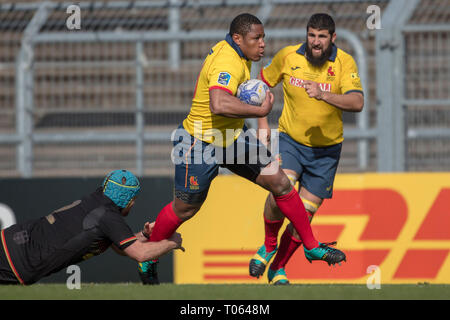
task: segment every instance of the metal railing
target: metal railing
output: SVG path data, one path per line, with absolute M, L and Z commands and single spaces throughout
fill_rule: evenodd
M 118 10 L 134 12 L 125 19 L 111 18 L 111 27 L 91 20 L 86 29 L 69 33 L 54 14 L 66 8 L 70 4 L 50 1 L 9 5 L 0 5 L 0 10 L 35 13 L 22 32 L 22 38 L 16 60 L 15 85 L 15 132 L 1 130 L 0 135 L 0 146 L 16 146 L 16 167 L 22 177 L 32 177 L 37 147 L 46 145 L 67 146 L 88 143 L 101 145 L 118 143 L 134 147 L 133 161 L 138 175 L 144 176 L 148 162 L 148 144 L 170 145 L 170 133 L 174 126 L 166 122 L 156 128 L 148 127 L 149 104 L 149 87 L 161 87 L 188 67 L 189 79 L 193 78 L 202 59 L 198 55 L 188 61 L 182 52 L 190 45 L 212 44 L 224 38 L 228 21 L 221 12 L 229 8 L 237 12 L 243 8 L 253 10 L 266 24 L 266 39 L 283 43 L 298 43 L 304 40 L 304 27 L 274 27 L 274 14 L 282 8 L 288 12 L 301 5 L 310 9 L 339 11 L 339 6 L 368 4 L 374 3 L 385 6 L 382 14 L 381 29 L 361 32 L 337 26 L 338 39 L 346 43 L 358 65 L 365 94 L 365 109 L 345 125 L 344 138 L 356 143 L 355 171 L 377 170 L 381 172 L 436 169 L 450 171 L 450 149 L 447 158 L 445 146 L 450 138 L 450 121 L 449 70 L 444 68 L 436 69 L 432 65 L 433 55 L 425 51 L 417 59 L 407 53 L 415 35 L 431 34 L 434 38 L 416 46 L 422 51 L 435 44 L 442 65 L 450 65 L 448 50 L 450 27 L 445 23 L 434 23 L 432 13 L 426 23 L 419 24 L 414 18 L 427 3 L 419 0 L 374 1 L 354 0 L 333 1 L 329 0 L 267 0 L 187 1 L 171 0 L 167 1 L 142 1 L 82 2 L 78 4 L 83 12 Z M 89 69 L 91 65 L 96 68 L 119 67 L 126 71 L 124 95 L 128 95 L 114 108 L 102 107 L 101 112 L 128 112 L 134 115 L 126 130 L 111 127 L 98 129 L 93 127 L 72 129 L 64 127 L 53 130 L 41 130 L 35 127 L 36 114 L 74 108 L 55 107 L 54 101 L 48 101 L 52 106 L 43 108 L 36 99 L 39 72 L 45 69 Z M 72 61 L 60 60 L 43 60 L 35 57 L 43 47 L 60 48 L 61 43 L 68 46 L 89 45 L 123 45 L 127 58 L 109 61 L 76 59 Z M 154 112 L 175 111 L 188 112 L 187 98 L 182 99 L 183 110 L 164 99 L 157 100 Z M 136 19 L 136 23 L 159 22 L 150 30 L 124 30 L 127 19 Z M 438 72 L 440 83 L 436 94 L 431 93 L 436 81 L 424 88 L 421 76 L 431 77 L 428 69 Z M 149 76 L 149 68 L 164 67 L 171 76 L 155 79 Z M 192 28 L 193 23 L 202 19 L 217 26 L 214 28 Z M 435 109 L 444 116 L 434 121 L 428 115 Z M 138 19 L 141 9 L 152 15 L 152 19 Z M 148 59 L 149 47 L 162 49 L 152 58 Z M 340 16 L 353 20 L 355 13 L 343 11 Z M 411 75 L 411 65 L 419 67 L 418 76 Z M 255 76 L 261 64 L 254 63 L 251 76 Z M 368 41 L 371 37 L 375 53 L 372 57 Z M 205 10 L 216 15 L 212 18 L 201 14 Z M 420 112 L 427 113 L 426 119 L 420 121 Z M 182 87 L 193 86 L 191 80 L 187 80 Z M 215 25 L 214 18 L 225 21 Z M 66 83 L 49 89 L 55 91 Z M 254 119 L 248 119 L 249 125 L 254 125 Z M 371 91 L 375 91 L 376 97 L 371 96 Z M 187 12 L 193 16 L 186 19 Z M 56 23 L 53 28 L 48 21 Z M 306 19 L 306 12 L 300 19 Z M 424 145 L 432 150 L 426 151 Z
M 82 32 L 78 33 L 56 32 L 38 32 L 55 5 L 50 2 L 42 3 L 38 8 L 32 20 L 25 31 L 19 56 L 17 62 L 17 85 L 16 89 L 17 105 L 17 134 L 0 135 L 0 141 L 18 144 L 18 167 L 23 177 L 33 177 L 33 146 L 42 143 L 47 144 L 89 142 L 127 142 L 136 144 L 136 171 L 139 176 L 144 174 L 144 146 L 147 141 L 170 141 L 170 131 L 145 132 L 144 125 L 143 90 L 144 84 L 143 67 L 143 44 L 150 42 L 170 42 L 168 58 L 170 66 L 174 69 L 178 69 L 180 64 L 180 43 L 196 40 L 219 40 L 224 38 L 227 30 L 200 30 L 180 31 L 178 26 L 179 8 L 174 1 L 170 11 L 168 22 L 170 26 L 168 31 L 140 32 Z M 128 42 L 135 43 L 135 74 L 136 80 L 135 132 L 68 132 L 46 133 L 33 132 L 33 67 L 33 49 L 37 44 L 48 43 L 73 43 L 75 42 L 89 43 L 118 42 Z M 359 139 L 359 166 L 363 171 L 367 165 L 367 139 L 374 139 L 376 132 L 368 129 L 368 112 L 364 111 L 358 116 L 358 128 L 345 130 L 345 139 Z M 355 34 L 347 30 L 339 29 L 339 37 L 349 42 L 356 53 L 356 59 L 360 69 L 363 86 L 367 86 L 367 66 L 365 49 L 361 42 Z M 299 35 L 303 35 L 305 30 L 289 29 L 268 29 L 266 33 L 268 39 L 299 39 Z M 112 3 L 108 6 L 117 6 L 119 3 Z M 366 111 L 369 102 L 366 98 Z M 271 10 L 261 10 L 267 13 Z M 144 1 L 141 5 L 148 5 Z

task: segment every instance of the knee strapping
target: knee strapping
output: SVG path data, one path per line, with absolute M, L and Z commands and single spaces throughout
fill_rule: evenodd
M 176 198 L 177 198 L 188 204 L 194 204 L 203 203 L 206 199 L 208 192 L 208 190 L 203 191 L 199 193 L 190 193 L 182 191 L 176 190 L 175 189 L 175 194 Z
M 318 209 L 320 205 L 309 200 L 304 198 L 305 197 L 300 197 L 305 207 L 305 209 L 313 215 Z
M 287 174 L 286 174 L 292 186 L 296 186 L 295 185 L 297 181 L 297 177 L 295 175 Z

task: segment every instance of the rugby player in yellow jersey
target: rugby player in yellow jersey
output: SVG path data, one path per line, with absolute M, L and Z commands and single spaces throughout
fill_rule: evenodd
M 259 76 L 271 88 L 282 82 L 284 95 L 284 106 L 279 122 L 279 159 L 281 166 L 293 185 L 299 180 L 299 194 L 311 220 L 314 214 L 325 199 L 332 197 L 333 184 L 340 156 L 343 133 L 342 111 L 361 112 L 364 103 L 362 87 L 354 59 L 334 44 L 336 38 L 335 24 L 331 16 L 324 14 L 313 14 L 307 25 L 307 43 L 284 47 L 277 53 L 269 64 L 262 69 Z M 284 268 L 291 256 L 302 243 L 301 238 L 291 224 L 286 227 L 278 248 L 277 243 L 278 234 L 285 218 L 271 193 L 266 200 L 264 211 L 265 231 L 265 241 L 250 262 L 249 271 L 251 276 L 258 277 L 264 273 L 266 265 L 276 253 L 274 260 L 268 271 L 268 281 L 277 285 L 289 284 Z M 269 133 L 258 137 L 265 143 L 270 139 L 270 130 L 266 117 L 258 119 L 259 132 Z
M 197 81 L 189 115 L 172 136 L 174 147 L 172 151 L 172 158 L 175 164 L 175 195 L 173 201 L 166 205 L 159 213 L 149 240 L 156 241 L 169 238 L 182 223 L 191 218 L 198 212 L 206 198 L 212 180 L 217 176 L 219 167 L 224 167 L 270 191 L 282 214 L 290 220 L 302 239 L 305 247 L 309 249 L 308 259 L 324 260 L 330 263 L 336 263 L 345 259 L 345 254 L 335 249 L 322 245 L 314 238 L 306 211 L 298 194 L 290 183 L 288 178 L 262 143 L 244 127 L 244 118 L 258 118 L 266 116 L 272 109 L 274 97 L 268 90 L 265 101 L 259 106 L 253 106 L 243 103 L 235 96 L 239 85 L 250 78 L 251 62 L 260 60 L 264 53 L 264 28 L 259 19 L 253 15 L 245 13 L 237 16 L 231 23 L 229 34 L 211 49 L 204 62 Z M 159 284 L 156 269 L 156 260 L 139 264 L 139 274 L 144 284 Z

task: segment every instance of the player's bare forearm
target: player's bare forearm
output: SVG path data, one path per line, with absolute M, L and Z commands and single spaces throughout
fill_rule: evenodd
M 268 95 L 268 96 L 261 106 L 254 106 L 246 104 L 242 102 L 237 98 L 229 93 L 219 89 L 215 89 L 210 91 L 210 109 L 213 114 L 220 115 L 225 117 L 236 118 L 258 118 L 266 116 L 271 110 L 273 105 L 273 94 Z
M 268 121 L 267 116 L 256 119 L 258 122 L 258 138 L 263 144 L 267 145 L 270 143 L 271 139 L 271 134 L 270 127 Z M 261 72 L 257 74 L 257 79 L 263 81 L 262 76 L 261 77 L 262 69 Z
M 136 241 L 132 244 L 123 250 L 126 255 L 138 262 L 142 262 L 150 260 L 156 259 L 172 250 L 176 249 L 180 249 L 184 251 L 184 249 L 181 244 L 182 240 L 180 233 L 174 233 L 170 238 L 155 242 L 151 241 L 142 242 L 140 241 Z
M 171 242 L 167 240 L 160 240 L 162 241 L 154 242 L 147 242 L 143 244 L 141 253 L 140 258 L 136 259 L 139 262 L 147 261 L 149 260 L 156 259 L 174 249 L 175 249 L 175 245 Z
M 322 100 L 344 111 L 353 112 L 361 112 L 363 108 L 364 104 L 364 99 L 362 94 L 358 92 L 353 92 L 346 94 L 336 94 L 329 92 L 322 92 L 322 96 L 321 100 Z
M 358 92 L 351 92 L 347 94 L 337 94 L 325 91 L 322 91 L 318 83 L 313 81 L 305 81 L 303 86 L 304 86 L 306 92 L 310 98 L 314 98 L 318 100 L 322 100 L 344 111 L 353 112 L 358 112 L 362 111 L 364 104 L 364 98 L 362 93 Z
M 258 118 L 258 129 L 257 136 L 260 141 L 264 144 L 266 145 L 270 143 L 271 135 L 270 127 L 268 121 L 267 117 L 261 117 L 263 118 Z
M 268 129 L 269 127 L 269 125 L 267 117 L 262 117 L 257 119 L 258 124 L 258 128 L 261 129 Z

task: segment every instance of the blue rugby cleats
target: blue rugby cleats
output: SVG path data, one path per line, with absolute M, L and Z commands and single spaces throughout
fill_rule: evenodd
M 266 266 L 270 261 L 275 254 L 277 250 L 277 248 L 270 252 L 266 252 L 266 248 L 264 244 L 263 246 L 261 246 L 257 252 L 250 261 L 249 266 L 249 272 L 250 276 L 258 278 L 263 275 L 265 270 Z
M 346 261 L 346 255 L 341 251 L 337 249 L 329 247 L 332 245 L 336 245 L 336 241 L 328 243 L 320 243 L 320 241 L 318 246 L 310 250 L 304 248 L 305 257 L 311 264 L 313 260 L 321 260 L 325 261 L 330 265 L 334 265 L 342 261 Z
M 158 261 L 146 261 L 138 264 L 138 270 L 139 276 L 141 280 L 144 285 L 160 285 L 157 272 L 157 267 Z
M 269 267 L 268 274 L 268 281 L 269 283 L 273 283 L 275 285 L 288 285 L 290 284 L 288 279 L 287 278 L 284 268 L 281 268 L 277 270 L 273 270 L 270 268 Z

